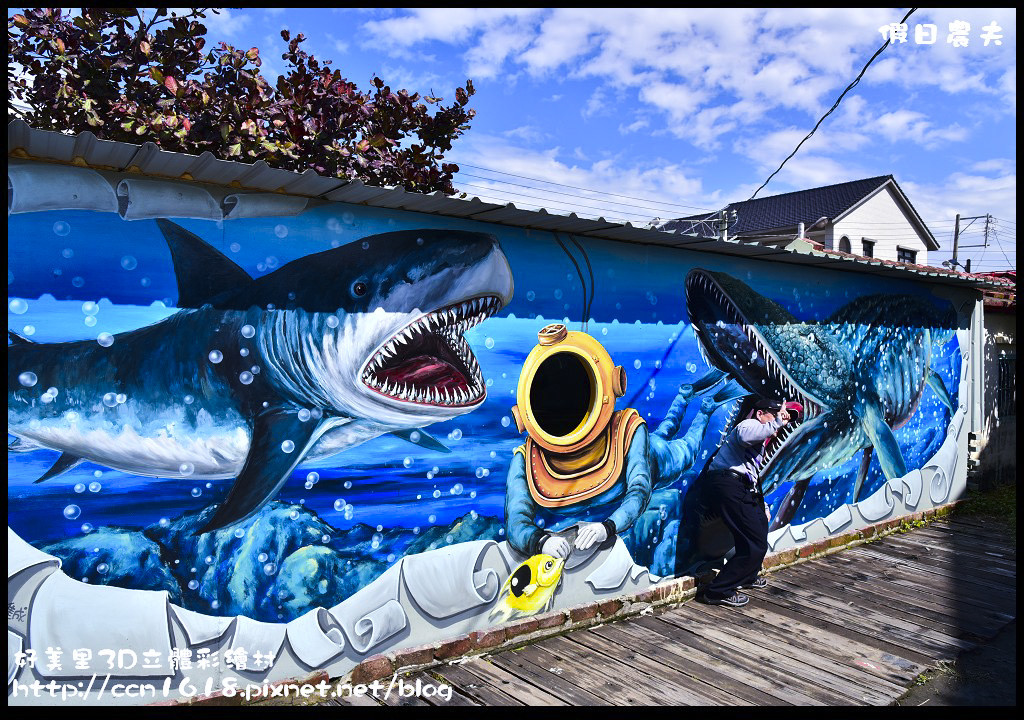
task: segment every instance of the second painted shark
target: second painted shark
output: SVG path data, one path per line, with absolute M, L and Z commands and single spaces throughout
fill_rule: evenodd
M 455 230 L 408 230 L 374 235 L 348 245 L 299 258 L 256 280 L 212 246 L 173 222 L 159 218 L 158 225 L 170 249 L 178 284 L 180 312 L 154 325 L 116 335 L 106 347 L 94 341 L 36 343 L 11 333 L 8 349 L 8 432 L 17 438 L 9 450 L 53 449 L 63 453 L 42 481 L 86 460 L 137 475 L 198 479 L 236 479 L 202 533 L 248 519 L 276 494 L 303 460 L 327 457 L 388 432 L 438 450 L 447 450 L 420 428 L 472 411 L 485 400 L 486 390 L 480 368 L 462 333 L 494 314 L 511 300 L 514 282 L 507 260 L 493 235 Z
M 943 312 L 922 298 L 905 295 L 869 295 L 853 300 L 822 321 L 800 321 L 778 303 L 755 292 L 744 283 L 724 273 L 693 268 L 685 279 L 687 309 L 702 354 L 710 366 L 723 370 L 753 394 L 733 415 L 733 422 L 743 419 L 754 396 L 798 401 L 805 409 L 799 421 L 786 426 L 766 448 L 757 480 L 766 495 L 787 481 L 793 484 L 772 521 L 772 530 L 788 524 L 798 509 L 811 478 L 820 470 L 837 467 L 860 453 L 863 459 L 852 491 L 853 502 L 859 500 L 872 454 L 876 455 L 886 479 L 904 476 L 909 471 L 893 431 L 908 423 L 929 387 L 952 413 L 954 403 L 940 376 L 932 369 L 933 353 L 952 339 L 955 329 L 953 308 Z

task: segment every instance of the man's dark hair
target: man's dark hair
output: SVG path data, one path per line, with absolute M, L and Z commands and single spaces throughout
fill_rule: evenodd
M 782 403 L 776 400 L 765 398 L 761 398 L 755 402 L 754 407 L 757 410 L 765 411 L 775 413 L 782 409 Z

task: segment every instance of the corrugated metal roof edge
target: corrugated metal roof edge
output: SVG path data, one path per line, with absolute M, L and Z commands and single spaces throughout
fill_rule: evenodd
M 175 179 L 266 192 L 272 192 L 467 219 L 477 219 L 514 227 L 550 231 L 553 217 L 566 219 L 559 232 L 639 244 L 681 248 L 721 255 L 751 257 L 803 266 L 810 264 L 837 270 L 899 276 L 963 287 L 1001 289 L 1005 283 L 958 273 L 952 276 L 930 268 L 924 273 L 909 267 L 891 267 L 844 258 L 836 258 L 810 249 L 778 249 L 722 241 L 611 222 L 602 217 L 594 218 L 566 215 L 546 210 L 521 210 L 511 203 L 504 205 L 485 202 L 475 197 L 463 199 L 407 191 L 402 188 L 368 186 L 361 182 L 322 177 L 310 170 L 301 173 L 269 167 L 263 160 L 252 164 L 215 159 L 209 152 L 198 156 L 162 150 L 150 141 L 141 145 L 98 139 L 89 131 L 74 135 L 36 129 L 19 119 L 8 125 L 8 156 L 12 157 L 108 170 L 135 172 Z

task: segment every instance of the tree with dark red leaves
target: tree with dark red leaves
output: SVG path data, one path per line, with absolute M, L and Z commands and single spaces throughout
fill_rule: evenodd
M 274 167 L 295 171 L 312 169 L 321 175 L 362 180 L 368 184 L 400 186 L 410 191 L 456 193 L 451 181 L 459 166 L 442 162 L 453 142 L 467 130 L 476 111 L 466 106 L 474 92 L 472 81 L 455 90 L 455 102 L 445 106 L 441 98 L 393 90 L 375 75 L 368 93 L 301 49 L 305 36 L 280 32 L 287 44 L 285 73 L 272 86 L 260 73 L 261 60 L 257 47 L 244 51 L 221 42 L 205 53 L 205 13 L 218 11 L 197 7 L 181 13 L 158 8 L 150 15 L 127 8 L 83 8 L 77 17 L 55 8 L 36 8 L 10 16 L 8 26 L 8 119 L 21 118 L 35 128 L 76 133 L 88 130 L 100 139 L 128 142 L 152 141 L 163 149 L 192 154 L 208 151 L 218 158 L 250 163 L 261 160 Z

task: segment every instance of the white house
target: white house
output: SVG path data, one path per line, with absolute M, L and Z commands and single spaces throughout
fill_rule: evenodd
M 805 237 L 826 249 L 885 260 L 927 265 L 929 251 L 939 250 L 939 244 L 892 176 L 887 175 L 734 203 L 725 208 L 729 223 L 728 236 L 736 241 L 773 245 L 785 245 L 796 237 L 802 223 Z M 718 215 L 712 214 L 682 218 L 664 223 L 658 229 L 685 233 L 707 231 Z

